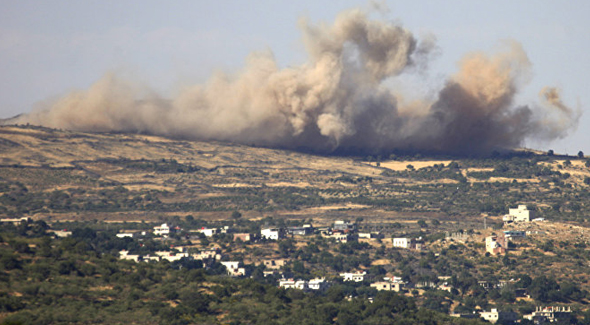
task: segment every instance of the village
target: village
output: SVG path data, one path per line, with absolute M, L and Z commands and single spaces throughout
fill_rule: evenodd
M 228 225 L 217 227 L 202 227 L 198 229 L 184 229 L 177 225 L 162 224 L 155 226 L 150 230 L 121 230 L 115 237 L 130 242 L 136 240 L 141 248 L 145 240 L 152 239 L 163 244 L 166 249 L 147 251 L 120 250 L 119 259 L 141 263 L 197 261 L 207 269 L 221 265 L 229 277 L 255 277 L 255 273 L 283 289 L 324 292 L 335 283 L 349 283 L 359 286 L 366 286 L 377 291 L 393 291 L 410 296 L 419 296 L 432 290 L 456 293 L 456 274 L 441 275 L 424 281 L 413 282 L 401 273 L 386 267 L 387 260 L 376 257 L 367 263 L 358 264 L 356 269 L 347 269 L 337 272 L 316 269 L 306 273 L 300 270 L 309 268 L 306 262 L 302 263 L 284 252 L 298 248 L 312 247 L 321 241 L 329 247 L 340 245 L 361 245 L 378 249 L 394 251 L 412 255 L 429 253 L 437 258 L 443 248 L 467 243 L 480 248 L 480 254 L 487 256 L 506 256 L 510 251 L 514 251 L 515 244 L 531 236 L 545 235 L 547 231 L 539 230 L 549 223 L 538 217 L 524 205 L 520 205 L 502 217 L 503 225 L 502 229 L 485 228 L 472 231 L 446 232 L 436 240 L 413 236 L 401 237 L 387 237 L 378 231 L 360 231 L 356 222 L 336 219 L 332 224 L 318 226 L 307 223 L 295 226 L 278 227 L 262 224 L 258 233 L 244 232 L 239 229 Z M 504 323 L 527 319 L 538 323 L 568 320 L 571 316 L 571 307 L 561 306 L 537 306 L 534 311 L 521 316 L 515 312 L 493 308 L 466 313 L 454 311 L 448 312 L 452 317 L 469 318 L 480 317 L 493 323 Z M 518 288 L 522 280 L 511 278 L 494 281 L 479 280 L 477 284 L 484 290 L 500 290 L 511 287 L 516 299 L 531 299 L 526 288 Z M 65 229 L 52 231 L 56 237 L 66 237 L 73 234 Z M 380 272 L 373 272 L 377 266 Z
M 485 258 L 508 258 L 510 254 L 518 253 L 517 246 L 528 238 L 551 237 L 551 229 L 558 226 L 536 216 L 534 211 L 528 210 L 526 205 L 518 205 L 501 218 L 501 226 L 488 227 L 484 216 L 484 228 L 465 231 L 445 232 L 435 236 L 420 232 L 397 231 L 409 235 L 404 237 L 396 237 L 390 233 L 385 234 L 370 227 L 368 231 L 360 229 L 362 221 L 337 220 L 327 225 L 314 225 L 310 222 L 298 225 L 278 226 L 262 221 L 250 223 L 248 230 L 258 225 L 259 232 L 247 231 L 237 223 L 215 227 L 202 226 L 196 229 L 166 223 L 159 224 L 149 229 L 121 229 L 114 236 L 132 249 L 119 250 L 119 259 L 140 263 L 176 263 L 181 268 L 187 263 L 199 263 L 200 267 L 221 269 L 229 277 L 248 277 L 261 279 L 280 288 L 308 292 L 324 292 L 333 285 L 349 283 L 358 288 L 364 286 L 377 291 L 393 291 L 407 296 L 418 297 L 437 291 L 458 294 L 457 274 L 450 273 L 418 279 L 388 265 L 397 258 L 401 260 L 427 256 L 437 259 L 440 255 L 458 245 L 472 246 Z M 460 308 L 449 309 L 449 316 L 461 318 L 482 318 L 493 323 L 507 323 L 526 319 L 536 323 L 570 320 L 572 310 L 570 306 L 560 305 L 535 306 L 535 311 L 521 315 L 511 310 L 502 310 L 498 308 L 479 309 L 468 312 Z M 501 291 L 510 290 L 515 299 L 532 300 L 527 288 L 521 287 L 524 279 L 499 277 L 495 280 L 477 279 L 477 285 L 485 291 Z M 334 262 L 328 267 L 322 266 L 322 261 L 312 254 L 325 255 L 329 251 L 354 254 L 354 250 L 364 251 L 368 249 L 376 250 L 373 257 L 364 256 L 364 261 L 351 263 L 357 267 L 338 270 L 340 264 Z M 73 235 L 68 229 L 47 229 L 57 238 L 66 238 Z M 568 226 L 579 239 L 585 239 L 584 228 Z M 31 221 L 26 218 L 2 219 L 3 223 L 17 224 Z M 143 244 L 151 241 L 157 243 L 154 250 L 146 249 Z M 390 260 L 378 255 L 386 253 L 396 257 Z M 305 250 L 312 251 L 311 257 L 301 257 Z M 418 223 L 421 227 L 429 226 L 421 219 Z M 324 246 L 322 254 L 316 246 Z M 430 225 L 437 225 L 439 221 L 431 221 Z

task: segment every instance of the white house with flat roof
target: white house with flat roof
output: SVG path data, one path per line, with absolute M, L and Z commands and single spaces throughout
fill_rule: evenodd
M 530 222 L 531 220 L 536 218 L 535 213 L 534 211 L 528 209 L 526 205 L 520 205 L 516 208 L 510 208 L 509 210 L 509 214 L 504 216 L 503 219 L 504 222 Z
M 366 273 L 364 270 L 363 272 L 347 273 L 341 273 L 340 276 L 343 277 L 343 281 L 347 281 L 362 282 Z
M 283 237 L 283 234 L 280 228 L 264 228 L 262 229 L 261 230 L 261 237 L 265 239 L 272 240 L 278 240 Z

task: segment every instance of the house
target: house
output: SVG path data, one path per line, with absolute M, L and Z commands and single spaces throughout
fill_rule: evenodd
M 0 219 L 0 223 L 13 223 L 14 225 L 18 225 L 24 222 L 26 222 L 24 223 L 31 222 L 33 220 L 27 217 L 22 217 L 20 218 L 4 218 Z
M 486 238 L 486 252 L 492 255 L 503 254 L 506 252 L 507 248 L 507 244 L 504 236 L 499 237 L 497 236 L 489 236 L 487 237 Z
M 334 232 L 330 237 L 334 239 L 335 239 L 336 242 L 345 243 L 346 243 L 352 239 L 352 237 L 350 234 L 342 232 Z
M 233 236 L 233 240 L 235 241 L 239 240 L 243 242 L 247 242 L 251 240 L 252 238 L 252 236 L 248 233 L 234 233 Z
M 524 231 L 510 230 L 508 230 L 503 232 L 505 237 L 507 241 L 512 241 L 510 240 L 525 238 L 526 236 L 526 232 Z
M 279 281 L 279 287 L 287 289 L 310 290 L 323 290 L 329 287 L 330 283 L 323 278 L 317 278 L 307 281 L 303 280 L 285 279 Z
M 540 324 L 557 322 L 564 323 L 569 323 L 572 317 L 571 312 L 571 307 L 563 307 L 555 306 L 543 307 L 537 306 L 535 312 L 523 316 L 524 319 L 532 320 L 536 324 Z
M 168 254 L 162 255 L 160 255 L 161 260 L 166 260 L 170 262 L 178 261 L 182 259 L 183 258 L 189 258 L 189 254 L 187 253 L 182 253 L 168 252 Z
M 343 277 L 343 281 L 347 281 L 362 282 L 364 279 L 365 274 L 366 276 L 366 272 L 362 271 L 364 272 L 346 273 L 341 273 L 340 276 Z
M 285 265 L 287 260 L 285 259 L 270 259 L 266 260 L 263 260 L 263 263 L 267 269 L 275 269 L 273 270 L 279 269 Z
M 191 256 L 195 259 L 200 260 L 208 260 L 210 259 L 219 260 L 221 259 L 221 255 L 219 249 L 210 249 L 206 250 L 201 250 L 198 254 L 194 254 Z
M 392 242 L 394 248 L 413 249 L 418 250 L 422 250 L 423 246 L 422 242 L 413 238 L 394 238 L 393 237 Z
M 116 234 L 116 237 L 121 238 L 133 238 L 134 236 L 134 234 L 132 233 L 120 233 Z
M 304 290 L 308 289 L 308 285 L 307 281 L 303 280 L 299 280 L 288 279 L 279 281 L 279 287 L 287 289 L 295 289 Z
M 495 323 L 500 321 L 501 323 L 508 322 L 513 322 L 517 320 L 518 318 L 518 314 L 514 312 L 505 312 L 499 311 L 495 308 L 492 308 L 490 312 L 483 311 L 479 313 L 480 317 L 487 321 L 491 323 Z
M 208 228 L 204 227 L 200 229 L 199 232 L 203 234 L 207 237 L 210 237 L 220 232 L 219 231 L 217 228 Z
M 165 223 L 160 226 L 155 226 L 154 228 L 154 232 L 153 232 L 155 236 L 163 236 L 167 237 L 170 233 L 171 232 L 170 227 L 166 224 L 168 223 Z
M 324 279 L 326 278 L 314 278 L 316 279 L 309 280 L 308 283 L 308 288 L 311 290 L 323 290 L 327 289 L 330 285 L 330 282 L 328 282 Z
M 119 258 L 122 259 L 127 260 L 131 260 L 135 262 L 138 262 L 142 260 L 142 257 L 139 255 L 133 254 L 129 254 L 129 252 L 125 250 L 123 250 L 119 252 Z
M 240 268 L 239 266 L 239 262 L 237 261 L 221 261 L 223 262 L 219 262 L 226 267 L 228 274 L 229 275 L 233 277 L 241 276 L 245 276 L 246 272 L 245 268 Z
M 503 219 L 504 222 L 529 222 L 533 219 L 535 219 L 535 212 L 530 210 L 528 210 L 526 205 L 520 205 L 516 208 L 510 208 L 509 210 L 509 214 L 504 216 Z
M 65 229 L 61 230 L 50 230 L 47 232 L 53 232 L 56 237 L 58 237 L 63 238 L 68 237 L 72 235 L 72 232 L 67 230 L 68 229 Z
M 379 291 L 391 291 L 392 284 L 391 282 L 381 281 L 382 282 L 377 282 L 370 284 L 370 287 L 375 288 Z
M 373 233 L 369 232 L 367 233 L 358 233 L 358 238 L 362 238 L 371 239 L 378 238 L 379 234 L 380 233 Z
M 282 238 L 284 234 L 283 233 L 282 229 L 278 228 L 265 228 L 261 229 L 261 238 L 269 240 L 278 240 Z
M 338 220 L 334 222 L 333 227 L 334 230 L 338 230 L 343 231 L 350 232 L 355 230 L 355 226 L 354 223 L 341 220 Z
M 312 234 L 314 230 L 312 226 L 308 224 L 307 224 L 300 227 L 288 227 L 287 229 L 287 233 L 293 235 L 304 236 Z

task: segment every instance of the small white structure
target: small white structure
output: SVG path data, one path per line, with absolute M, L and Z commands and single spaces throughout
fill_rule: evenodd
M 355 225 L 354 223 L 341 220 L 338 220 L 334 222 L 333 229 L 335 230 L 348 231 L 352 231 L 355 229 Z
M 191 255 L 193 258 L 199 260 L 206 260 L 211 259 L 220 260 L 222 256 L 221 255 L 219 250 L 217 249 L 209 249 L 207 250 L 203 250 L 196 254 Z
M 303 280 L 285 279 L 287 280 L 283 280 L 279 281 L 279 287 L 287 289 L 295 289 L 304 290 L 308 289 L 308 286 L 307 281 Z
M 485 238 L 486 242 L 486 252 L 492 254 L 490 255 L 502 254 L 506 252 L 507 247 L 505 237 L 503 236 L 497 237 L 499 236 L 489 236 Z
M 411 249 L 422 250 L 423 246 L 422 242 L 412 238 L 393 238 L 392 243 L 394 248 Z
M 268 259 L 262 261 L 266 268 L 268 269 L 277 270 L 284 266 L 286 264 L 287 260 L 285 259 Z
M 279 287 L 287 289 L 310 290 L 323 290 L 329 287 L 329 283 L 323 278 L 317 278 L 307 281 L 303 280 L 285 279 L 279 281 Z
M 370 287 L 376 288 L 379 291 L 391 291 L 392 287 L 392 282 L 382 281 L 380 282 L 376 282 L 371 284 Z
M 207 228 L 204 227 L 198 231 L 206 236 L 206 237 L 210 237 L 218 233 L 220 231 L 216 228 Z
M 68 237 L 72 235 L 72 232 L 64 229 L 65 230 L 55 230 L 52 232 L 56 235 L 55 236 L 62 238 Z
M 543 324 L 547 322 L 551 323 L 560 321 L 564 323 L 568 322 L 572 317 L 571 312 L 571 307 L 567 307 L 551 306 L 545 307 L 537 306 L 534 312 L 530 314 L 522 316 L 525 319 L 527 319 L 539 324 Z
M 331 238 L 334 238 L 336 242 L 345 243 L 347 243 L 351 238 L 351 237 L 348 233 L 336 232 L 332 234 Z
M 491 323 L 495 323 L 499 321 L 510 321 L 508 322 L 516 321 L 518 318 L 518 314 L 517 314 L 513 312 L 506 312 L 498 311 L 498 310 L 494 308 L 489 311 L 490 312 L 483 311 L 479 313 L 480 317 Z
M 119 252 L 119 255 L 120 259 L 129 260 L 131 260 L 135 262 L 139 262 L 141 260 L 141 256 L 139 255 L 135 255 L 129 254 L 129 252 L 125 250 L 123 250 Z
M 226 267 L 228 274 L 229 275 L 234 277 L 241 276 L 245 276 L 246 272 L 245 268 L 240 268 L 239 266 L 239 262 L 237 261 L 222 261 L 224 262 L 219 262 Z
M 311 290 L 323 290 L 328 288 L 330 284 L 329 282 L 325 281 L 325 278 L 317 278 L 310 280 L 308 283 L 308 288 Z
M 154 232 L 153 232 L 155 236 L 168 236 L 170 233 L 170 227 L 166 224 L 168 223 L 165 223 L 160 226 L 155 226 L 154 228 Z
M 263 239 L 274 240 L 278 240 L 283 237 L 281 236 L 283 235 L 281 229 L 277 228 L 265 228 L 261 229 L 261 236 Z
M 166 260 L 170 262 L 178 261 L 185 257 L 188 258 L 190 254 L 186 253 L 181 253 L 167 252 L 169 253 L 165 255 L 161 255 L 161 260 Z
M 516 208 L 510 208 L 509 210 L 509 214 L 504 216 L 503 219 L 504 222 L 529 222 L 533 219 L 535 219 L 535 215 L 534 211 L 528 210 L 526 205 L 520 205 Z
M 116 234 L 116 237 L 121 238 L 133 238 L 134 236 L 134 234 L 132 233 L 120 233 Z
M 364 272 L 346 273 L 341 273 L 340 276 L 343 277 L 343 281 L 347 281 L 362 282 L 364 279 L 365 274 L 366 276 L 366 272 L 362 271 Z

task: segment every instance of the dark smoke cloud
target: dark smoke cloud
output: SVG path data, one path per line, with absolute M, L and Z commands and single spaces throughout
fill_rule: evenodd
M 542 93 L 543 103 L 533 106 L 515 106 L 512 100 L 529 75 L 530 63 L 521 46 L 514 42 L 492 57 L 478 52 L 465 57 L 458 73 L 449 79 L 434 101 L 421 100 L 406 108 L 399 104 L 395 91 L 384 86 L 384 81 L 402 73 L 420 70 L 426 65 L 435 47 L 431 40 L 419 41 L 408 31 L 392 23 L 369 19 L 364 11 L 352 10 L 339 15 L 332 25 L 314 25 L 304 19 L 300 23 L 310 60 L 301 66 L 279 69 L 271 52 L 251 54 L 244 68 L 235 77 L 217 73 L 205 84 L 188 87 L 175 98 L 168 100 L 138 86 L 108 74 L 87 90 L 73 92 L 50 105 L 18 118 L 18 123 L 29 123 L 81 131 L 108 131 L 139 132 L 190 139 L 211 139 L 284 148 L 312 150 L 325 153 L 338 152 L 384 153 L 396 150 L 424 150 L 448 153 L 486 153 L 492 150 L 518 147 L 526 138 L 554 139 L 565 136 L 567 131 L 576 126 L 579 114 L 563 104 L 556 89 L 546 88 Z

